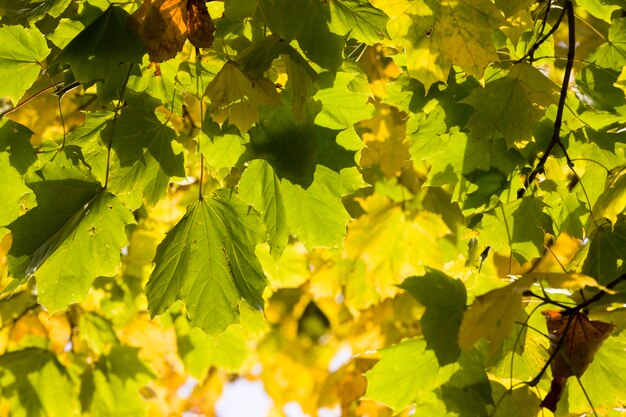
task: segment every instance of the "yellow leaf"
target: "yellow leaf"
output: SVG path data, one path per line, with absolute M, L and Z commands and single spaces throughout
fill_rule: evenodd
M 402 208 L 383 196 L 374 195 L 360 202 L 366 213 L 349 225 L 344 247 L 349 258 L 364 263 L 365 273 L 360 276 L 355 274 L 349 278 L 346 291 L 349 303 L 360 309 L 370 306 L 385 298 L 393 297 L 398 291 L 397 285 L 407 276 L 423 273 L 423 265 L 436 266 L 441 264 L 438 240 L 450 232 L 439 215 L 425 211 L 420 211 L 414 214 L 405 213 Z
M 503 341 L 512 331 L 515 323 L 521 316 L 523 312 L 522 299 L 522 293 L 531 286 L 534 278 L 526 276 L 504 287 L 496 289 L 477 297 L 471 307 L 464 314 L 459 333 L 459 346 L 465 350 L 471 350 L 475 342 L 483 338 L 487 338 L 490 342 L 488 352 L 492 357 L 500 347 Z
M 280 99 L 274 84 L 266 79 L 253 80 L 243 73 L 236 63 L 229 60 L 207 87 L 206 93 L 213 105 L 211 116 L 216 122 L 222 124 L 228 119 L 230 124 L 237 126 L 241 132 L 246 132 L 259 118 L 259 105 L 277 105 Z

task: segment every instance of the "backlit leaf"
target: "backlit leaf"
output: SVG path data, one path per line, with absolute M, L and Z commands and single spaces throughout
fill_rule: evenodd
M 229 60 L 206 88 L 206 94 L 214 106 L 211 110 L 211 115 L 217 123 L 222 124 L 227 120 L 231 124 L 237 127 L 243 132 L 248 130 L 253 124 L 259 120 L 259 106 L 266 105 L 278 104 L 279 98 L 274 85 L 266 79 L 253 80 L 243 73 L 236 63 Z
M 350 224 L 344 245 L 349 259 L 362 260 L 365 266 L 365 277 L 350 277 L 346 290 L 351 303 L 360 308 L 364 308 L 394 295 L 398 292 L 396 285 L 400 284 L 405 277 L 424 273 L 424 265 L 437 265 L 441 263 L 438 241 L 450 231 L 439 215 L 425 211 L 414 213 L 405 213 L 399 205 L 395 204 L 387 198 L 374 195 L 360 203 L 366 213 Z
M 69 64 L 76 80 L 82 83 L 90 83 L 94 81 L 107 79 L 113 74 L 119 71 L 121 63 L 141 63 L 144 52 L 144 47 L 137 35 L 128 25 L 129 21 L 129 16 L 127 12 L 119 7 L 111 6 L 96 20 L 79 33 L 65 48 L 58 60 Z
M 380 350 L 381 359 L 366 375 L 368 382 L 365 398 L 383 402 L 398 413 L 414 403 L 419 408 L 424 408 L 440 402 L 434 392 L 438 387 L 447 382 L 459 367 L 455 364 L 440 367 L 433 352 L 426 349 L 426 342 L 421 339 L 411 339 L 390 347 Z
M 51 351 L 33 347 L 0 355 L 0 387 L 3 397 L 9 402 L 11 409 L 11 415 L 17 417 L 59 417 L 73 415 L 78 406 L 74 392 L 74 385 L 68 374 Z
M 199 48 L 208 48 L 212 46 L 215 27 L 207 9 L 205 2 L 200 0 L 144 0 L 142 5 L 133 15 L 133 23 L 139 35 L 145 44 L 152 62 L 162 62 L 175 57 L 177 53 L 181 51 L 187 39 L 195 46 Z
M 538 70 L 529 64 L 521 63 L 513 66 L 507 75 L 494 81 L 487 83 L 484 90 L 475 89 L 470 96 L 462 101 L 475 107 L 469 122 L 472 135 L 476 138 L 481 138 L 493 136 L 503 136 L 509 147 L 523 147 L 528 142 L 532 140 L 532 125 L 544 114 L 546 106 L 557 103 L 557 86 Z
M 155 259 L 155 268 L 146 287 L 149 309 L 152 315 L 163 314 L 176 300 L 181 299 L 186 305 L 191 324 L 213 334 L 222 332 L 231 324 L 238 322 L 239 314 L 239 303 L 243 299 L 253 307 L 259 309 L 263 306 L 262 292 L 267 282 L 254 252 L 255 245 L 262 237 L 256 214 L 234 197 L 229 200 L 222 198 L 201 199 L 193 203 L 179 223 L 171 230 L 159 246 Z
M 25 184 L 22 176 L 26 171 L 29 165 L 33 163 L 36 158 L 34 151 L 28 142 L 32 133 L 25 127 L 6 119 L 0 119 L 0 176 L 2 180 L 0 187 L 0 199 L 3 203 L 0 207 L 0 225 L 7 225 L 16 219 L 20 214 L 20 203 L 24 196 L 32 191 Z
M 269 236 L 270 247 L 270 251 L 275 258 L 280 257 L 287 243 L 288 237 L 288 232 L 285 215 L 285 205 L 280 188 L 280 182 L 269 163 L 262 160 L 254 160 L 248 164 L 248 166 L 242 175 L 239 184 L 239 197 L 253 207 L 262 214 L 263 220 Z
M 524 277 L 508 285 L 491 291 L 476 298 L 470 307 L 464 314 L 459 333 L 458 341 L 461 348 L 469 351 L 478 340 L 485 338 L 489 340 L 489 354 L 493 355 L 500 347 L 503 341 L 512 331 L 516 321 L 520 320 L 523 312 L 522 301 L 522 293 L 532 285 L 532 278 Z
M 322 165 L 317 165 L 313 182 L 308 188 L 285 179 L 281 180 L 280 188 L 285 206 L 290 233 L 294 233 L 303 244 L 309 249 L 318 246 L 335 246 L 341 243 L 345 234 L 346 226 L 350 217 L 342 203 L 342 197 L 357 190 L 362 184 L 362 178 L 358 171 L 353 168 L 345 169 L 338 173 Z M 305 222 L 300 220 L 309 219 Z
M 524 262 L 540 256 L 543 251 L 544 236 L 550 229 L 551 223 L 550 219 L 543 211 L 543 204 L 533 196 L 520 199 L 497 207 L 484 215 L 479 228 L 479 240 L 482 244 L 491 246 L 494 250 L 498 250 L 504 247 L 509 247 L 517 260 Z
M 386 32 L 387 17 L 383 12 L 373 7 L 367 0 L 330 0 L 331 25 L 331 29 L 336 32 L 343 34 L 347 34 L 351 37 L 369 44 L 373 44 L 382 40 Z
M 626 64 L 626 18 L 622 18 L 613 20 L 609 29 L 608 36 L 608 42 L 602 45 L 592 54 L 587 58 L 591 61 L 602 67 L 621 71 Z
M 333 129 L 344 129 L 351 126 L 358 121 L 372 117 L 374 109 L 372 105 L 368 103 L 369 95 L 360 91 L 352 91 L 350 84 L 354 79 L 356 75 L 339 72 L 332 87 L 319 90 L 313 98 L 321 101 L 323 105 L 322 110 L 317 116 L 315 120 L 316 124 Z
M 171 178 L 176 177 L 181 178 L 185 177 L 182 151 L 174 147 L 175 131 L 159 120 L 152 111 L 137 107 L 127 107 L 114 122 L 109 122 L 106 129 L 102 131 L 100 135 L 105 145 L 110 141 L 113 150 L 110 163 L 109 189 L 120 197 L 131 208 L 138 208 L 144 200 L 149 205 L 153 205 L 163 197 Z M 98 151 L 102 163 L 106 163 L 106 152 Z
M 458 65 L 469 74 L 480 78 L 484 70 L 490 63 L 498 60 L 492 37 L 492 30 L 500 26 L 503 20 L 501 13 L 490 0 L 467 1 L 467 0 L 441 2 L 437 0 L 407 0 L 391 2 L 375 2 L 374 5 L 381 8 L 392 18 L 388 24 L 396 27 L 388 28 L 392 37 L 400 31 L 404 45 L 407 49 L 407 65 L 410 75 L 422 82 L 427 90 L 434 82 L 447 80 L 451 65 Z M 410 22 L 406 17 L 405 12 L 410 18 Z
M 42 63 L 50 52 L 43 35 L 34 27 L 29 29 L 21 26 L 5 26 L 0 28 L 0 97 L 6 96 L 10 98 L 14 104 L 18 103 L 28 88 L 34 83 L 42 69 Z
M 112 349 L 109 354 L 100 358 L 93 368 L 89 368 L 81 377 L 81 401 L 84 409 L 88 410 L 94 417 L 104 417 L 114 415 L 124 415 L 143 416 L 147 415 L 147 405 L 145 399 L 140 393 L 140 388 L 155 376 L 152 372 L 138 357 L 139 349 L 126 346 L 120 346 Z

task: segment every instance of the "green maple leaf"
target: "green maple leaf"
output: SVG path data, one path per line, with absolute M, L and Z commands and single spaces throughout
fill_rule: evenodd
M 423 83 L 427 91 L 432 84 L 438 81 L 446 82 L 452 64 L 458 65 L 469 74 L 481 78 L 484 70 L 488 65 L 498 60 L 492 37 L 492 31 L 504 23 L 502 13 L 490 0 L 462 0 L 458 1 L 420 0 L 389 2 L 375 2 L 374 5 L 381 8 L 391 17 L 388 29 L 392 38 L 399 37 L 406 49 L 406 61 L 409 74 Z
M 9 402 L 12 416 L 19 417 L 58 417 L 74 415 L 77 407 L 72 379 L 51 351 L 33 347 L 7 353 L 0 356 L 0 386 L 3 398 Z
M 452 278 L 437 270 L 428 269 L 424 276 L 407 278 L 400 286 L 406 290 L 422 304 L 426 307 L 426 311 L 420 320 L 421 327 L 429 349 L 434 350 L 440 365 L 445 365 L 455 362 L 458 358 L 461 352 L 457 342 L 458 334 L 466 304 L 467 296 L 465 287 L 460 280 Z
M 77 35 L 66 47 L 57 59 L 61 62 L 69 64 L 76 80 L 82 83 L 89 83 L 99 80 L 106 80 L 119 71 L 121 63 L 141 63 L 145 51 L 145 47 L 135 31 L 129 28 L 128 24 L 129 16 L 127 12 L 119 7 L 111 6 L 99 17 Z
M 41 64 L 51 51 L 47 46 L 45 38 L 35 27 L 29 29 L 21 26 L 5 26 L 0 28 L 0 97 L 9 97 L 16 105 L 29 87 L 30 88 L 37 78 L 42 68 Z
M 25 196 L 32 191 L 25 185 L 23 177 L 29 167 L 36 159 L 35 153 L 29 142 L 32 132 L 24 126 L 7 119 L 0 119 L 0 176 L 2 179 L 2 187 L 0 187 L 0 201 L 2 201 L 2 205 L 0 205 L 0 226 L 7 225 L 16 219 L 20 214 L 20 203 Z
M 505 387 L 498 383 L 494 383 L 494 392 L 493 396 L 495 401 L 497 401 L 497 405 L 492 415 L 494 417 L 507 417 L 511 416 L 522 417 L 536 417 L 540 408 L 540 399 L 532 388 L 528 386 L 524 386 L 512 390 Z
M 613 69 L 620 72 L 626 64 L 626 18 L 622 18 L 613 20 L 609 29 L 607 42 L 598 47 L 599 48 L 586 59 L 593 62 L 601 67 Z
M 261 213 L 269 236 L 270 250 L 275 259 L 281 255 L 288 241 L 288 232 L 286 220 L 285 205 L 280 188 L 280 181 L 269 163 L 263 160 L 255 160 L 250 162 L 241 177 L 239 184 L 239 190 L 238 194 L 241 199 L 252 206 Z
M 597 221 L 602 221 L 603 218 L 608 219 L 612 224 L 616 224 L 618 217 L 626 208 L 626 165 L 615 169 L 610 173 L 608 183 L 604 192 L 598 198 L 593 208 L 592 212 Z
M 40 160 L 41 170 L 27 176 L 26 184 L 35 194 L 37 205 L 6 227 L 12 232 L 13 243 L 8 254 L 9 274 L 16 279 L 12 285 L 17 285 L 33 275 L 37 282 L 39 302 L 52 311 L 63 309 L 70 303 L 83 300 L 95 278 L 115 275 L 121 262 L 121 249 L 127 242 L 125 227 L 134 222 L 133 214 L 119 200 L 86 174 L 71 150 L 67 148 L 63 151 L 55 151 L 53 161 Z M 83 256 L 97 252 L 97 257 Z
M 120 197 L 128 206 L 134 209 L 140 206 L 144 200 L 148 205 L 154 205 L 164 197 L 168 185 L 172 177 L 185 178 L 184 159 L 181 149 L 175 149 L 176 144 L 174 140 L 176 132 L 157 118 L 153 111 L 140 107 L 131 106 L 124 109 L 121 114 L 115 121 L 111 120 L 105 129 L 100 134 L 102 146 L 93 151 L 99 154 L 99 161 L 98 165 L 106 167 L 106 151 L 105 144 L 111 141 L 112 153 L 110 163 L 109 190 Z M 88 160 L 95 155 L 89 153 L 84 156 Z M 99 177 L 103 183 L 105 178 Z M 99 129 L 99 125 L 94 128 Z
M 327 69 L 334 71 L 342 64 L 342 54 L 345 42 L 343 37 L 331 31 L 329 27 L 330 19 L 330 9 L 328 4 L 313 0 L 302 0 L 296 3 L 290 0 L 259 0 L 260 9 L 271 32 L 278 35 L 287 42 L 297 40 L 300 47 L 308 58 L 317 64 Z
M 517 260 L 522 263 L 541 256 L 543 249 L 545 233 L 551 231 L 552 219 L 542 211 L 544 206 L 536 197 L 529 196 L 499 206 L 484 214 L 478 229 L 479 233 L 479 240 L 482 244 L 491 246 L 496 251 L 504 247 L 509 247 Z
M 626 3 L 622 0 L 576 0 L 576 4 L 582 9 L 596 17 L 605 21 L 611 24 L 611 16 L 615 10 L 622 10 L 626 7 Z
M 125 227 L 134 222 L 131 212 L 115 197 L 108 192 L 100 191 L 69 218 L 66 223 L 31 254 L 26 272 L 27 276 L 34 275 L 37 282 L 39 302 L 51 311 L 55 311 L 63 309 L 72 302 L 83 301 L 94 279 L 100 276 L 114 276 L 121 261 L 121 249 L 127 243 Z M 8 226 L 13 232 L 20 232 L 34 224 L 29 222 L 30 216 L 24 215 L 24 222 Z M 97 257 L 84 257 L 84 253 L 98 253 Z M 42 208 L 44 204 L 40 203 L 34 210 Z M 50 216 L 54 213 L 45 213 L 44 216 Z M 69 183 L 68 190 L 72 187 Z
M 351 217 L 346 210 L 340 198 L 355 191 L 363 185 L 361 176 L 356 168 L 345 168 L 338 173 L 322 165 L 317 165 L 315 170 L 313 183 L 307 187 L 292 182 L 287 179 L 281 180 L 280 188 L 286 210 L 289 227 L 289 231 L 297 236 L 300 241 L 308 248 L 312 248 L 316 246 L 337 246 L 341 243 L 345 234 L 346 226 Z
M 372 44 L 379 42 L 385 37 L 388 18 L 383 12 L 375 8 L 366 0 L 330 0 L 330 29 L 334 32 L 349 36 L 365 43 Z
M 115 346 L 108 355 L 101 356 L 93 368 L 89 367 L 81 377 L 81 391 L 80 396 L 83 409 L 89 411 L 93 417 L 123 416 L 147 416 L 147 406 L 146 401 L 139 391 L 142 386 L 155 377 L 153 371 L 144 364 L 138 357 L 139 349 L 127 346 Z
M 146 287 L 149 309 L 152 315 L 162 314 L 179 298 L 185 303 L 192 325 L 201 328 L 209 333 L 220 333 L 239 319 L 239 303 L 243 299 L 254 308 L 260 309 L 263 305 L 262 293 L 266 283 L 261 266 L 254 253 L 255 245 L 261 241 L 263 234 L 256 214 L 234 196 L 229 199 L 223 198 L 203 199 L 195 202 L 189 207 L 186 214 L 170 232 L 159 246 L 154 260 L 155 266 Z
M 461 101 L 473 106 L 474 110 L 469 120 L 469 125 L 472 135 L 476 138 L 490 137 L 494 135 L 503 136 L 509 147 L 524 147 L 532 138 L 532 130 L 534 123 L 543 116 L 546 107 L 551 104 L 556 104 L 558 96 L 557 86 L 538 70 L 527 63 L 520 63 L 514 65 L 506 76 L 486 84 L 485 89 L 474 89 L 470 96 Z
M 175 321 L 178 351 L 185 367 L 194 378 L 201 380 L 205 378 L 210 367 L 214 366 L 229 372 L 238 372 L 248 353 L 244 331 L 241 325 L 231 325 L 222 333 L 216 336 L 204 333 L 201 329 L 191 327 L 187 319 L 181 315 Z
M 393 346 L 379 350 L 381 359 L 374 367 L 365 374 L 368 382 L 365 398 L 380 401 L 392 408 L 397 414 L 413 403 L 419 408 L 437 407 L 437 403 L 442 403 L 434 391 L 450 379 L 459 366 L 455 364 L 440 367 L 434 353 L 426 348 L 426 342 L 422 339 L 410 339 Z
M 236 128 L 229 126 L 222 129 L 214 122 L 205 120 L 204 126 L 198 138 L 199 150 L 204 156 L 205 163 L 216 173 L 222 171 L 226 174 L 230 172 L 230 168 L 236 165 L 238 161 L 245 151 L 245 146 L 248 137 L 246 133 L 242 136 Z
M 622 274 L 626 272 L 626 264 L 624 261 L 624 254 L 626 254 L 626 222 L 622 221 L 612 227 L 608 226 L 602 226 L 594 230 L 590 236 L 589 250 L 582 268 L 582 272 L 593 277 L 602 284 L 607 284 Z
M 374 108 L 372 104 L 368 102 L 370 94 L 352 86 L 356 83 L 356 78 L 361 75 L 357 73 L 350 74 L 338 71 L 332 87 L 321 89 L 317 92 L 313 98 L 322 102 L 322 109 L 315 119 L 317 125 L 333 129 L 342 130 L 355 124 L 356 122 L 373 117 L 374 113 Z

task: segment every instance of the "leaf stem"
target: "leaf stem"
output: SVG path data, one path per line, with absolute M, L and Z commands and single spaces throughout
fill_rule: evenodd
M 115 109 L 114 115 L 112 121 L 111 133 L 109 139 L 107 146 L 107 158 L 105 178 L 105 183 L 102 189 L 107 189 L 109 181 L 110 171 L 110 165 L 112 145 L 113 139 L 115 134 L 116 122 L 118 115 L 123 103 L 123 99 L 128 81 L 132 71 L 133 63 L 129 63 L 129 68 L 122 87 L 120 93 L 119 99 Z
M 1 113 L 0 114 L 0 118 L 17 110 L 28 103 L 36 98 L 52 89 L 56 89 L 60 85 L 64 84 L 63 80 L 62 82 L 56 83 L 41 90 L 35 93 L 23 101 L 19 103 L 13 107 Z
M 567 14 L 568 20 L 568 48 L 567 59 L 560 95 L 554 126 L 553 134 L 551 140 L 539 161 L 525 182 L 525 187 L 524 191 L 526 191 L 542 170 L 548 158 L 551 154 L 555 146 L 559 145 L 565 154 L 568 165 L 572 168 L 573 164 L 562 143 L 560 137 L 563 113 L 568 90 L 570 77 L 574 62 L 576 42 L 574 6 L 571 0 L 566 0 L 561 14 L 557 23 L 546 36 L 551 35 L 559 25 L 564 14 Z M 533 47 L 530 52 L 534 53 Z M 538 42 L 542 42 L 543 39 Z
M 200 134 L 203 130 L 204 122 L 203 96 L 201 92 L 203 88 L 201 76 L 202 72 L 201 57 L 199 48 L 196 48 L 196 61 L 197 91 L 197 95 L 199 100 L 200 112 Z M 204 171 L 204 156 L 201 151 L 201 141 L 198 137 L 197 146 L 197 150 L 200 155 L 200 172 L 199 185 L 198 198 L 201 202 L 203 199 L 203 193 Z

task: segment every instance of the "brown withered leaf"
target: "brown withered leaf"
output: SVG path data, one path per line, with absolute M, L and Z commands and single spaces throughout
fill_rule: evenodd
M 187 4 L 188 12 L 188 37 L 190 42 L 197 48 L 210 48 L 213 43 L 215 28 L 214 24 L 209 14 L 206 4 L 203 0 L 188 0 Z
M 187 38 L 195 46 L 201 48 L 209 48 L 212 44 L 215 27 L 209 14 L 204 0 L 144 0 L 143 4 L 133 15 L 135 28 L 145 44 L 152 62 L 162 62 L 172 58 L 181 51 Z
M 553 378 L 550 391 L 541 403 L 542 407 L 555 411 L 566 382 L 567 378 L 574 375 L 580 377 L 591 363 L 602 342 L 609 337 L 614 328 L 612 324 L 600 321 L 590 321 L 584 313 L 578 312 L 569 313 L 565 310 L 546 310 L 541 313 L 546 316 L 547 326 L 551 340 L 550 355 L 558 348 L 560 352 L 555 356 L 550 364 Z

